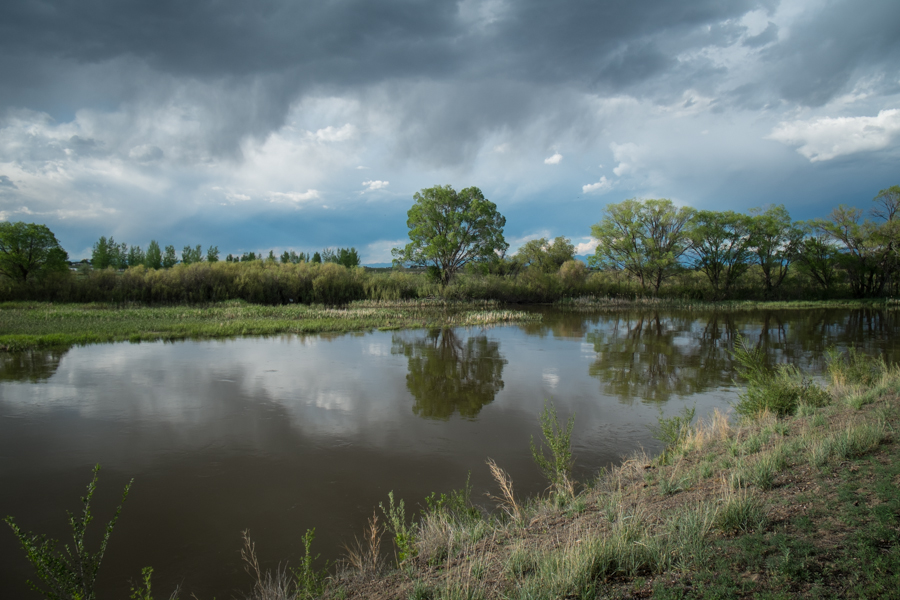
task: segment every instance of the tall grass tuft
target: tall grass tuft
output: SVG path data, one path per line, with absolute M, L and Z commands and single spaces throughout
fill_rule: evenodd
M 728 485 L 723 482 L 724 493 L 715 519 L 715 526 L 724 533 L 732 534 L 754 530 L 764 526 L 766 522 L 766 515 L 761 500 L 746 489 L 733 490 L 733 486 Z
M 381 550 L 382 529 L 377 515 L 373 513 L 363 539 L 355 538 L 353 546 L 345 546 L 347 561 L 357 575 L 364 577 L 378 575 L 384 566 Z

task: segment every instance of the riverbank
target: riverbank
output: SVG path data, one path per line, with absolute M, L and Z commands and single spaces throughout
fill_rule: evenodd
M 631 456 L 619 467 L 569 493 L 561 485 L 544 497 L 527 501 L 515 497 L 513 485 L 497 466 L 496 510 L 488 516 L 473 509 L 464 492 L 426 502 L 428 508 L 410 522 L 401 504 L 392 502 L 373 521 L 371 531 L 351 549 L 342 569 L 328 580 L 322 596 L 332 598 L 474 599 L 479 598 L 719 598 L 745 596 L 773 598 L 803 597 L 886 598 L 900 595 L 900 370 L 853 355 L 832 359 L 826 393 L 802 394 L 795 414 L 778 419 L 770 411 L 739 422 L 716 412 L 705 422 L 689 425 L 677 418 L 662 422 L 661 433 L 672 443 L 660 457 Z M 394 539 L 397 561 L 385 562 L 379 549 L 383 524 Z M 263 580 L 254 591 L 254 598 L 306 597 L 302 588 L 294 595 L 273 595 Z
M 15 351 L 121 341 L 139 342 L 144 341 L 221 338 L 256 335 L 336 333 L 377 329 L 404 329 L 473 326 L 540 320 L 540 315 L 507 308 L 496 302 L 453 302 L 438 300 L 355 302 L 345 307 L 293 304 L 274 306 L 251 304 L 241 301 L 229 301 L 204 305 L 153 306 L 102 304 L 0 303 L 0 351 Z
M 193 304 L 158 306 L 141 304 L 18 302 L 0 303 L 0 351 L 18 351 L 47 348 L 59 348 L 95 343 L 224 338 L 257 335 L 340 333 L 378 329 L 417 329 L 541 321 L 541 314 L 521 309 L 528 305 L 508 305 L 495 301 L 460 301 L 429 299 L 425 300 L 358 301 L 339 307 L 299 304 L 263 305 L 234 300 L 201 305 Z M 649 298 L 628 299 L 603 297 L 584 297 L 552 304 L 555 309 L 577 312 L 598 312 L 628 310 L 689 310 L 723 312 L 766 310 L 857 309 L 900 310 L 900 302 L 892 300 L 843 300 L 776 302 L 739 301 L 707 302 Z

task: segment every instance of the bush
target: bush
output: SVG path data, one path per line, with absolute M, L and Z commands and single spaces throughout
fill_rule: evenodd
M 739 396 L 739 400 L 735 407 L 736 412 L 743 416 L 754 417 L 767 411 L 779 416 L 794 414 L 799 405 L 820 406 L 828 403 L 830 399 L 826 391 L 817 384 L 803 375 L 794 365 L 779 364 L 774 369 L 767 367 L 765 355 L 761 347 L 751 347 L 744 338 L 739 336 L 736 341 L 734 350 L 731 354 L 737 365 L 739 374 L 748 381 L 746 388 Z

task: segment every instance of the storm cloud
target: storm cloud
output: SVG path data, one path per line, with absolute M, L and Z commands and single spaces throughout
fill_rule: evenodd
M 509 238 L 562 234 L 583 245 L 604 204 L 630 197 L 670 197 L 684 204 L 744 209 L 769 203 L 785 203 L 797 219 L 820 215 L 839 202 L 864 205 L 881 188 L 892 185 L 898 151 L 895 112 L 900 106 L 900 4 L 888 1 L 859 4 L 808 0 L 643 2 L 460 0 L 427 2 L 403 0 L 157 2 L 96 0 L 37 2 L 10 0 L 0 12 L 0 217 L 48 223 L 73 256 L 83 256 L 101 234 L 129 243 L 216 244 L 226 253 L 270 248 L 308 250 L 337 245 L 371 249 L 364 262 L 386 260 L 390 243 L 405 237 L 405 214 L 417 189 L 437 184 L 481 187 L 507 217 Z

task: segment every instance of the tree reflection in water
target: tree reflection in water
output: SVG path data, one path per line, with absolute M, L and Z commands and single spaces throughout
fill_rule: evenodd
M 452 329 L 430 330 L 425 335 L 411 340 L 400 334 L 394 334 L 392 353 L 405 355 L 408 359 L 407 387 L 415 399 L 413 413 L 424 418 L 445 420 L 457 412 L 464 418 L 473 419 L 478 415 L 483 406 L 493 401 L 497 393 L 503 389 L 502 371 L 507 361 L 500 355 L 499 342 L 490 340 L 484 335 L 469 336 L 463 342 Z
M 22 381 L 35 382 L 48 379 L 55 373 L 62 359 L 69 349 L 56 349 L 54 350 L 34 350 L 10 353 L 0 353 L 0 381 Z
M 764 347 L 768 365 L 787 362 L 796 365 L 806 372 L 822 372 L 824 352 L 833 345 L 842 350 L 851 346 L 867 352 L 890 339 L 897 326 L 897 317 L 891 311 L 813 309 L 799 310 L 697 312 L 676 311 L 624 311 L 610 315 L 597 324 L 598 328 L 585 334 L 585 341 L 592 344 L 597 355 L 589 370 L 590 375 L 602 381 L 604 394 L 616 396 L 626 404 L 638 399 L 648 402 L 665 402 L 674 395 L 685 396 L 712 390 L 735 379 L 736 375 L 730 352 L 738 334 Z M 888 363 L 895 362 L 897 352 L 888 343 L 881 351 Z

